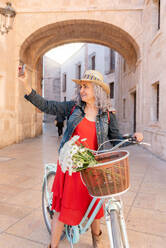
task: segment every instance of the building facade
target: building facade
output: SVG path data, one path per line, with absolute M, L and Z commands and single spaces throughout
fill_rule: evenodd
M 144 135 L 144 139 L 152 145 L 147 148 L 160 157 L 166 159 L 166 119 L 165 112 L 166 76 L 166 72 L 164 68 L 166 61 L 165 54 L 166 56 L 166 17 L 164 13 L 166 10 L 166 1 L 160 1 L 154 0 L 152 1 L 146 1 L 146 6 L 143 12 L 142 21 L 144 25 L 142 36 L 144 43 L 142 50 L 142 55 L 137 63 L 141 64 L 141 70 L 139 73 L 131 71 L 128 65 L 123 57 L 119 55 L 116 76 L 118 83 L 118 89 L 116 89 L 116 93 L 117 97 L 115 106 L 118 111 L 117 115 L 120 127 L 123 132 L 136 131 L 142 131 Z M 138 123 L 138 119 L 140 120 L 140 124 Z

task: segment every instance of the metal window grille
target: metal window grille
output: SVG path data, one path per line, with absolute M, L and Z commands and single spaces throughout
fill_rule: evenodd
M 92 70 L 95 70 L 95 56 L 92 56 L 91 60 L 92 66 Z
M 110 98 L 113 99 L 114 97 L 114 82 L 112 82 L 109 84 L 110 90 Z
M 110 72 L 114 72 L 115 70 L 115 51 L 111 49 L 110 50 Z
M 63 84 L 62 91 L 65 92 L 66 92 L 66 73 L 64 73 L 63 76 Z

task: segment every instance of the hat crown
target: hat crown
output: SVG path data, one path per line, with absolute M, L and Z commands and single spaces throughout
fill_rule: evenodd
M 85 71 L 85 72 L 83 76 L 83 79 L 93 80 L 97 80 L 103 82 L 104 80 L 103 79 L 103 75 L 99 72 L 95 70 L 89 70 Z
M 104 78 L 102 74 L 99 72 L 95 70 L 89 70 L 85 71 L 85 72 L 82 79 L 71 79 L 78 84 L 81 84 L 83 82 L 91 82 L 96 84 L 102 87 L 109 96 L 110 92 L 110 89 L 108 84 L 104 82 Z

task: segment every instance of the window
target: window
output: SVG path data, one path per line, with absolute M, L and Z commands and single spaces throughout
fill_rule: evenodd
M 123 102 L 123 119 L 126 119 L 126 99 L 124 97 Z
M 92 56 L 91 60 L 92 70 L 95 70 L 95 56 Z
M 126 60 L 124 60 L 123 67 L 123 71 L 126 72 Z
M 62 91 L 65 92 L 66 92 L 66 73 L 64 73 L 63 76 L 62 87 Z
M 77 74 L 79 75 L 77 75 L 79 80 L 80 78 L 81 80 L 81 65 L 80 63 L 77 67 Z
M 110 49 L 110 72 L 114 72 L 115 70 L 115 51 L 112 49 Z
M 156 118 L 158 122 L 159 119 L 159 83 L 157 83 L 156 88 Z
M 158 0 L 158 31 L 160 28 L 160 0 Z
M 112 82 L 109 84 L 110 90 L 110 98 L 113 99 L 114 97 L 114 82 Z
M 161 1 L 159 0 L 153 0 L 152 3 L 153 3 L 152 8 L 152 21 L 153 27 L 151 28 L 154 28 L 154 32 L 157 32 L 155 31 L 160 29 L 160 22 L 161 16 L 160 18 L 161 10 Z
M 96 68 L 96 53 L 94 52 L 92 53 L 88 56 L 88 69 L 91 70 L 95 70 Z
M 131 95 L 132 97 L 133 112 L 133 132 L 136 132 L 137 122 L 136 123 L 137 109 L 137 95 L 135 90 Z
M 152 89 L 152 96 L 153 112 L 153 121 L 159 121 L 159 110 L 160 100 L 159 87 L 160 89 L 159 84 L 159 82 L 157 82 L 152 85 L 153 86 Z

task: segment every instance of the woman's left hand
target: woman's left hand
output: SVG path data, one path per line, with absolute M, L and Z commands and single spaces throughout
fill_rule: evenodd
M 143 139 L 143 134 L 141 133 L 134 133 L 133 137 L 135 137 L 138 142 L 141 142 Z

